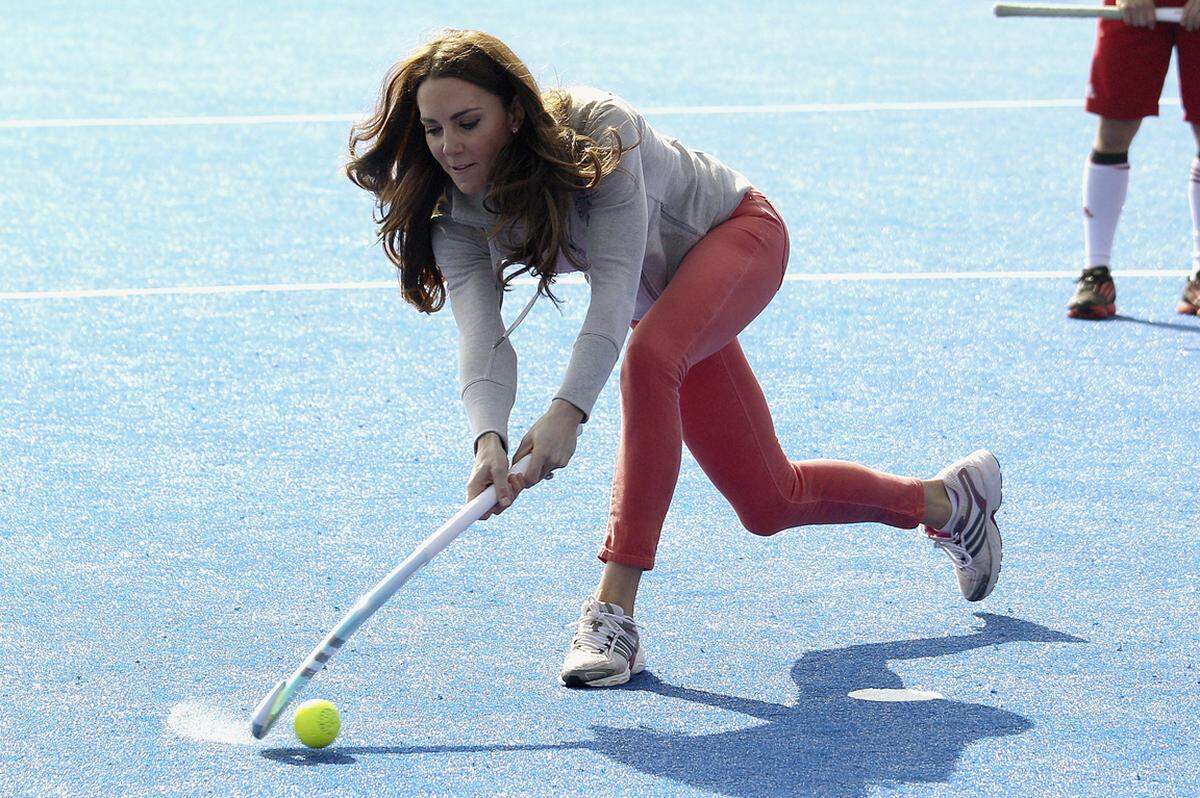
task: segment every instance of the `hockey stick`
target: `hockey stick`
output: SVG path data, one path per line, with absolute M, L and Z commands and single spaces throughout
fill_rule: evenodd
M 994 14 L 998 17 L 1073 17 L 1100 18 L 1118 20 L 1123 19 L 1122 10 L 1114 6 L 1092 6 L 1061 4 L 1015 3 L 995 3 Z M 1183 8 L 1157 8 L 1155 12 L 1157 21 L 1179 23 L 1182 19 Z
M 497 503 L 495 486 L 490 486 L 465 505 L 374 587 L 359 598 L 333 629 L 313 650 L 300 666 L 287 678 L 278 682 L 258 704 L 251 715 L 251 732 L 255 738 L 262 739 L 270 730 L 289 703 L 341 648 L 355 631 L 367 620 L 421 568 L 443 550 L 460 534 Z M 512 467 L 512 473 L 524 475 L 530 461 L 527 455 Z

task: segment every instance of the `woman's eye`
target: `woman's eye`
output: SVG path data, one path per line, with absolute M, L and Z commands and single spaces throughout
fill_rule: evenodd
M 426 129 L 425 132 L 426 135 L 434 135 L 441 131 L 438 129 Z
M 476 127 L 479 121 L 473 121 L 471 122 L 461 124 L 462 128 L 466 130 L 470 130 Z

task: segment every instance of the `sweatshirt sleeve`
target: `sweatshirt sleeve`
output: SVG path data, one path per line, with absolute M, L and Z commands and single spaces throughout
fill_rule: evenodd
M 602 388 L 613 370 L 633 317 L 648 236 L 648 205 L 644 181 L 640 147 L 633 147 L 622 154 L 618 168 L 602 179 L 589 198 L 587 245 L 588 270 L 585 274 L 590 288 L 589 307 L 573 348 L 563 382 L 555 397 L 566 400 L 581 410 L 586 421 Z M 610 127 L 617 128 L 624 149 L 641 142 L 645 124 L 631 109 L 613 98 L 608 101 L 589 132 L 598 138 Z
M 432 238 L 435 260 L 445 279 L 451 308 L 458 330 L 459 368 L 459 388 L 474 443 L 487 432 L 497 432 L 506 451 L 508 447 L 507 425 L 516 396 L 517 374 L 517 359 L 515 351 L 505 336 L 501 311 L 502 293 L 494 273 L 484 232 L 443 217 L 435 221 Z

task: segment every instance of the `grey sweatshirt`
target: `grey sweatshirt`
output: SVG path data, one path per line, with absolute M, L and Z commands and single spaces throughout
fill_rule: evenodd
M 745 177 L 704 153 L 690 149 L 653 129 L 635 109 L 610 93 L 584 87 L 573 90 L 568 125 L 604 143 L 609 127 L 618 129 L 624 148 L 642 142 L 622 155 L 618 169 L 606 177 L 593 190 L 576 193 L 569 225 L 570 247 L 590 288 L 589 307 L 572 351 L 561 386 L 555 395 L 582 410 L 585 422 L 619 355 L 632 320 L 640 318 L 660 295 L 686 253 L 709 230 L 729 218 L 751 186 Z M 508 449 L 507 425 L 517 390 L 517 358 L 502 321 L 499 264 L 506 251 L 506 241 L 486 235 L 497 218 L 482 208 L 482 196 L 467 196 L 451 185 L 448 213 L 435 220 L 432 239 L 435 260 L 445 278 L 451 307 L 459 332 L 459 386 L 474 441 L 487 432 L 496 432 Z M 554 267 L 557 273 L 577 270 L 561 253 Z

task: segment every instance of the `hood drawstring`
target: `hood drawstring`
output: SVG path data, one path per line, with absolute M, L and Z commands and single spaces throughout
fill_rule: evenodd
M 517 317 L 508 327 L 500 338 L 493 344 L 493 350 L 502 345 L 510 336 L 513 331 L 520 325 L 538 300 L 540 295 L 540 290 L 536 287 L 534 293 Z
M 495 352 L 511 334 L 523 321 L 536 303 L 541 295 L 539 289 L 535 287 L 535 291 L 515 320 L 508 327 L 503 334 L 496 342 L 493 346 L 493 357 Z M 581 422 L 577 428 L 577 435 L 581 435 L 585 424 Z M 546 480 L 553 477 L 550 475 L 546 475 Z

